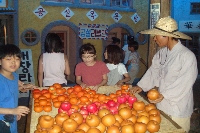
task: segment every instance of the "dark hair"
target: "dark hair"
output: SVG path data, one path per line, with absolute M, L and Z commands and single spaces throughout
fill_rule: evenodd
M 91 43 L 87 43 L 85 44 L 80 47 L 79 55 L 81 58 L 82 54 L 92 54 L 96 55 L 96 50 L 94 46 L 95 45 L 89 44 Z
M 6 57 L 7 56 L 14 56 L 15 55 L 19 58 L 21 58 L 21 51 L 16 45 L 10 44 L 6 44 L 8 45 L 1 45 L 0 48 L 0 59 L 2 59 Z
M 128 36 L 127 39 L 129 41 L 134 41 L 134 36 Z
M 112 42 L 113 44 L 118 43 L 120 43 L 120 39 L 115 37 L 112 37 L 113 42 L 112 40 Z
M 45 41 L 45 51 L 49 53 L 56 52 L 56 53 L 63 52 L 63 47 L 61 38 L 55 33 L 49 33 L 46 38 Z
M 115 65 L 120 63 L 121 61 L 122 63 L 122 51 L 120 47 L 116 45 L 108 45 L 106 48 L 108 59 L 106 61 L 107 63 L 111 63 L 115 64 Z
M 131 41 L 128 43 L 128 47 L 133 47 L 135 49 L 133 50 L 138 50 L 139 46 L 137 41 Z

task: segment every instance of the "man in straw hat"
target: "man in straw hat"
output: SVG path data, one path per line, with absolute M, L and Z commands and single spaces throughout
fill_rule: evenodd
M 192 88 L 198 74 L 196 57 L 189 49 L 182 45 L 179 39 L 186 39 L 191 40 L 190 37 L 178 31 L 177 24 L 175 20 L 170 17 L 166 17 L 158 20 L 158 21 L 153 29 L 146 30 L 139 32 L 142 34 L 150 34 L 155 35 L 154 40 L 161 49 L 155 54 L 152 60 L 152 64 L 150 67 L 138 83 L 137 85 L 130 89 L 132 93 L 138 93 L 142 91 L 142 90 L 146 92 L 155 87 L 159 87 L 158 90 L 160 94 L 159 98 L 155 100 L 148 100 L 152 103 L 155 103 L 158 109 L 162 110 L 164 112 L 168 115 L 187 132 L 189 131 L 190 127 L 190 118 L 193 111 L 193 92 Z

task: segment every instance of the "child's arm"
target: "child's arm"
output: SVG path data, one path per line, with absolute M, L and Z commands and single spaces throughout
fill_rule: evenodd
M 64 54 L 65 62 L 65 72 L 63 72 L 67 75 L 70 75 L 70 72 L 69 61 L 66 54 L 65 56 Z
M 43 63 L 42 65 L 43 59 L 43 55 L 41 55 L 39 59 L 38 73 L 38 82 L 40 87 L 44 86 L 43 85 Z
M 130 81 L 131 78 L 130 77 L 128 73 L 125 73 L 124 75 L 124 79 L 118 81 L 117 84 L 118 85 L 122 85 L 126 82 Z
M 86 84 L 82 82 L 81 77 L 82 76 L 76 76 L 76 83 L 80 85 L 82 88 L 86 88 L 88 86 Z
M 107 74 L 104 74 L 103 77 L 103 79 L 101 83 L 93 87 L 93 89 L 97 91 L 99 87 L 105 85 L 107 83 L 108 79 Z
M 130 66 L 131 61 L 132 60 L 128 60 L 126 64 L 125 64 L 127 71 L 128 69 L 129 64 Z
M 147 65 L 145 61 L 141 58 L 140 57 L 140 61 L 147 67 Z
M 7 115 L 5 114 L 19 115 L 24 116 L 30 112 L 29 108 L 25 106 L 19 106 L 16 108 L 0 108 L 0 114 L 4 114 Z

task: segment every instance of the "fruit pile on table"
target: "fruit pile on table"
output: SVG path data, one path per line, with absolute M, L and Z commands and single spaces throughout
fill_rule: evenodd
M 137 98 L 129 92 L 129 85 L 122 85 L 115 93 L 111 93 L 108 95 L 100 94 L 93 90 L 89 88 L 83 88 L 77 85 L 73 87 L 67 88 L 62 88 L 59 84 L 55 83 L 55 84 L 45 89 L 37 89 L 33 90 L 32 94 L 34 106 L 33 106 L 35 113 L 47 112 L 48 113 L 39 117 L 35 132 L 36 133 L 87 133 L 130 133 L 137 132 L 142 133 L 148 131 L 152 133 L 158 131 L 160 127 L 161 119 L 160 112 L 156 108 L 154 104 L 146 104 L 142 101 L 137 100 Z M 58 113 L 54 116 L 48 115 L 51 111 L 56 108 Z

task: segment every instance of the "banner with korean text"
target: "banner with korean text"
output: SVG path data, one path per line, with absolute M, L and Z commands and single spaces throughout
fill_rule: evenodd
M 35 84 L 34 74 L 33 65 L 32 57 L 32 53 L 31 49 L 21 49 L 21 52 L 22 54 L 20 68 L 16 71 L 19 75 L 19 80 L 25 83 L 25 84 L 32 83 L 30 84 Z M 29 92 L 25 92 L 27 93 L 19 93 L 19 97 L 27 97 L 29 96 Z
M 79 23 L 79 37 L 82 39 L 99 39 L 106 40 L 108 37 L 108 25 L 100 24 L 85 24 Z

